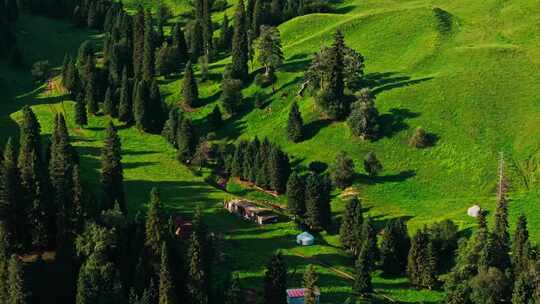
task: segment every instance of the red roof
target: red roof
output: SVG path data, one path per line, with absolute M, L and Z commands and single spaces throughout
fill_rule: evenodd
M 288 289 L 287 292 L 288 297 L 293 298 L 300 297 L 304 297 L 304 288 L 299 288 L 295 289 Z

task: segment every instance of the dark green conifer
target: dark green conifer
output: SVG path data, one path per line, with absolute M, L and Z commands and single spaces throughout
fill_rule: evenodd
M 87 109 L 84 97 L 82 93 L 79 93 L 79 94 L 76 99 L 75 108 L 75 123 L 80 127 L 86 126 L 88 124 Z
M 226 51 L 230 50 L 231 44 L 231 40 L 232 36 L 229 19 L 226 13 L 225 13 L 222 21 L 219 39 L 219 44 L 222 49 Z
M 239 279 L 237 275 L 234 275 L 231 281 L 230 285 L 225 293 L 225 304 L 240 304 L 244 303 L 244 298 L 243 293 L 240 286 Z
M 24 279 L 24 275 L 22 265 L 20 260 L 16 255 L 12 255 L 8 267 L 8 278 L 7 282 L 8 290 L 7 304 L 24 304 L 28 303 L 28 294 L 26 286 Z
M 344 77 L 343 73 L 344 67 L 344 54 L 345 48 L 344 37 L 339 29 L 334 36 L 334 41 L 329 51 L 329 60 L 328 64 L 329 68 L 328 74 L 329 78 L 319 94 L 316 100 L 318 104 L 327 115 L 334 119 L 341 119 L 347 112 L 347 107 L 344 95 Z
M 134 118 L 137 128 L 142 131 L 149 131 L 149 121 L 148 104 L 150 92 L 149 93 L 148 83 L 144 80 L 140 80 L 136 85 L 136 90 L 134 95 L 135 97 L 133 101 L 133 108 Z
M 143 79 L 147 81 L 151 81 L 155 74 L 155 33 L 153 28 L 152 15 L 150 11 L 147 11 L 145 16 L 144 25 L 144 37 L 143 60 L 142 65 L 143 63 L 142 75 Z
M 171 267 L 169 260 L 169 254 L 166 242 L 163 242 L 161 250 L 161 260 L 159 276 L 159 304 L 176 304 L 178 300 L 176 295 Z
M 159 257 L 161 253 L 161 246 L 165 239 L 165 230 L 166 221 L 164 212 L 159 193 L 157 189 L 153 188 L 150 194 L 150 200 L 147 217 L 146 224 L 145 234 L 146 238 L 145 241 L 145 245 L 153 257 Z
M 356 196 L 348 201 L 344 213 L 342 217 L 340 228 L 340 238 L 341 244 L 347 249 L 356 252 L 356 249 L 360 247 L 361 237 L 361 229 L 363 222 L 363 214 L 362 205 L 360 201 Z
M 381 170 L 382 172 L 382 165 L 376 156 L 374 152 L 369 152 L 364 159 L 364 168 L 370 177 L 374 177 L 378 175 Z
M 0 184 L 0 223 L 4 224 L 9 242 L 13 248 L 19 249 L 22 241 L 24 238 L 22 234 L 24 233 L 24 228 L 21 224 L 25 222 L 26 214 L 19 196 L 20 192 L 20 174 L 17 165 L 17 156 L 13 142 L 10 137 L 6 143 L 4 151 L 1 169 Z
M 191 62 L 188 63 L 185 69 L 183 84 L 182 92 L 184 105 L 190 108 L 197 107 L 199 102 L 199 96 L 197 82 L 194 75 Z
M 248 45 L 247 40 L 246 21 L 246 17 L 244 9 L 244 5 L 243 1 L 239 1 L 236 7 L 235 17 L 234 24 L 234 31 L 232 43 L 232 56 L 231 77 L 235 79 L 239 79 L 245 81 L 248 77 Z
M 182 163 L 187 163 L 193 158 L 198 140 L 196 136 L 195 131 L 192 124 L 191 119 L 186 118 L 179 124 L 179 128 L 177 132 L 177 136 L 178 152 L 177 156 L 178 160 Z
M 531 257 L 530 247 L 529 234 L 527 226 L 527 220 L 525 215 L 521 214 L 518 218 L 516 228 L 513 239 L 512 246 L 512 263 L 514 271 L 517 274 L 526 271 Z
M 331 223 L 330 194 L 330 184 L 326 176 L 320 176 L 311 172 L 306 179 L 306 189 L 305 193 L 306 211 L 305 215 L 306 219 L 306 224 L 315 230 L 321 230 L 329 227 Z
M 433 288 L 436 282 L 436 277 L 435 260 L 434 260 L 432 244 L 426 231 L 418 230 L 412 240 L 408 257 L 407 270 L 407 274 L 412 285 L 414 285 L 431 289 Z
M 354 163 L 352 159 L 348 156 L 346 152 L 342 151 L 337 154 L 335 161 L 332 164 L 330 168 L 330 175 L 333 182 L 336 187 L 343 189 L 352 185 L 355 177 L 355 172 Z
M 373 290 L 372 283 L 372 277 L 371 275 L 372 271 L 372 267 L 369 256 L 372 254 L 369 251 L 369 246 L 362 246 L 359 253 L 358 257 L 355 263 L 355 280 L 353 284 L 353 291 L 363 297 L 368 297 Z
M 177 145 L 177 132 L 179 128 L 179 125 L 182 119 L 182 117 L 180 113 L 178 108 L 174 105 L 169 111 L 169 117 L 167 121 L 166 121 L 163 129 L 162 134 L 167 141 L 172 145 L 175 147 L 179 147 Z
M 286 186 L 291 170 L 288 156 L 280 149 L 276 147 L 271 151 L 269 160 L 270 180 L 270 184 L 271 188 L 279 194 L 283 194 L 286 190 Z
M 123 73 L 120 92 L 119 108 L 118 113 L 119 120 L 125 123 L 131 123 L 133 120 L 132 97 L 133 93 L 132 92 L 132 86 L 130 81 L 128 77 L 128 73 L 126 68 L 124 68 Z
M 271 258 L 267 265 L 265 273 L 264 284 L 264 304 L 286 304 L 287 302 L 286 292 L 287 284 L 287 271 L 286 266 L 280 253 L 275 253 Z
M 118 111 L 115 98 L 114 97 L 114 90 L 110 85 L 106 90 L 103 108 L 104 112 L 106 115 L 110 115 L 112 117 L 117 117 L 118 115 Z
M 123 170 L 121 160 L 121 142 L 113 123 L 110 122 L 107 129 L 105 142 L 101 152 L 101 180 L 103 197 L 102 200 L 102 206 L 106 209 L 113 209 L 117 203 L 117 205 L 125 216 L 127 212 L 125 204 L 125 199 L 123 181 Z
M 317 296 L 319 292 L 319 290 L 317 286 L 316 286 L 318 278 L 316 273 L 315 268 L 313 265 L 309 265 L 303 277 L 304 286 L 305 290 L 304 295 L 304 303 L 307 304 L 317 304 Z
M 300 142 L 303 137 L 303 120 L 297 103 L 293 102 L 289 115 L 287 127 L 288 138 L 293 142 Z
M 172 46 L 175 52 L 175 57 L 177 64 L 175 67 L 177 69 L 181 68 L 182 65 L 187 62 L 189 58 L 188 53 L 188 48 L 187 48 L 185 36 L 180 24 L 176 23 L 173 28 L 172 37 Z
M 352 109 L 347 122 L 353 135 L 358 136 L 364 139 L 373 140 L 379 135 L 379 114 L 374 102 L 371 92 L 367 89 L 363 89 L 359 95 L 357 101 L 352 105 Z
M 145 38 L 145 15 L 142 6 L 138 6 L 137 12 L 133 18 L 133 60 L 134 76 L 139 79 L 142 77 L 143 65 L 144 52 Z
M 304 198 L 305 186 L 303 177 L 295 172 L 293 172 L 289 178 L 287 185 L 287 208 L 292 211 L 295 216 L 302 216 L 305 211 L 305 203 Z
M 387 224 L 383 232 L 380 248 L 381 262 L 381 268 L 385 274 L 397 275 L 401 274 L 405 271 L 410 245 L 410 239 L 408 235 L 406 223 L 401 219 L 392 219 Z
M 209 297 L 208 291 L 209 285 L 207 267 L 210 265 L 205 265 L 205 257 L 206 255 L 203 237 L 207 236 L 194 232 L 191 237 L 190 244 L 188 251 L 189 267 L 189 271 L 188 290 L 192 300 L 192 303 L 197 304 L 204 304 L 208 303 Z

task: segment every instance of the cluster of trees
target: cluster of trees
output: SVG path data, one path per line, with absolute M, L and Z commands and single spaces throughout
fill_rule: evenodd
M 56 116 L 53 134 L 47 141 L 46 145 L 42 144 L 39 122 L 30 108 L 24 107 L 18 153 L 15 142 L 10 139 L 6 144 L 0 170 L 0 221 L 4 226 L 11 252 L 24 252 L 30 250 L 43 250 L 49 248 L 56 248 L 60 251 L 70 251 L 73 246 L 74 236 L 81 231 L 83 222 L 86 217 L 91 217 L 103 210 L 110 209 L 117 205 L 125 214 L 126 210 L 124 198 L 120 142 L 113 125 L 109 126 L 102 154 L 102 182 L 101 200 L 96 203 L 93 194 L 83 187 L 80 176 L 78 154 L 70 143 L 68 131 L 64 117 L 60 115 Z
M 8 57 L 12 63 L 18 63 L 14 61 L 20 62 L 20 52 L 16 45 L 16 36 L 13 28 L 14 24 L 17 20 L 19 15 L 19 9 L 18 2 L 14 0 L 2 0 L 0 3 L 0 56 L 4 57 Z
M 94 115 L 100 111 L 128 124 L 134 123 L 142 131 L 153 133 L 160 133 L 163 127 L 167 111 L 155 77 L 155 46 L 159 39 L 154 27 L 152 15 L 140 9 L 134 17 L 125 13 L 120 3 L 114 3 L 108 10 L 105 17 L 104 26 L 107 32 L 103 48 L 103 68 L 96 66 L 96 59 L 94 45 L 89 41 L 84 42 L 79 49 L 77 58 L 73 59 L 66 55 L 62 71 L 63 85 L 70 91 L 72 96 L 76 101 L 76 123 L 81 126 L 87 125 L 87 113 Z M 177 55 L 177 60 L 187 57 L 186 53 Z M 180 44 L 186 45 L 182 34 Z
M 238 177 L 239 179 L 251 182 L 262 188 L 275 191 L 280 194 L 285 192 L 288 179 L 291 172 L 291 168 L 288 155 L 284 152 L 278 146 L 273 144 L 266 138 L 262 142 L 257 138 L 251 141 L 241 140 L 230 152 L 222 156 L 225 170 L 230 176 Z
M 480 215 L 478 219 L 478 228 L 470 239 L 460 241 L 457 253 L 456 264 L 445 283 L 446 298 L 444 303 L 472 303 L 476 304 L 493 303 L 537 303 L 540 299 L 539 277 L 538 259 L 535 248 L 529 239 L 526 216 L 519 216 L 513 237 L 510 236 L 508 218 L 508 199 L 506 193 L 505 181 L 502 177 L 499 189 L 497 208 L 494 215 L 494 223 L 492 230 L 488 228 L 484 214 Z
M 331 198 L 330 194 L 332 189 L 330 180 L 327 175 L 311 172 L 306 175 L 302 175 L 295 173 L 291 175 L 287 183 L 287 193 L 286 191 L 288 209 L 292 211 L 296 218 L 298 218 L 312 230 L 317 231 L 325 229 L 330 229 L 332 223 L 331 206 Z
M 444 262 L 452 257 L 457 246 L 458 240 L 458 228 L 452 221 L 446 220 L 420 230 L 411 239 L 408 234 L 407 226 L 404 220 L 399 218 L 388 221 L 379 238 L 371 218 L 364 218 L 361 201 L 357 198 L 353 198 L 348 203 L 342 218 L 340 229 L 340 239 L 343 247 L 356 257 L 355 264 L 356 273 L 353 288 L 357 294 L 367 297 L 373 290 L 371 282 L 371 274 L 378 266 L 386 275 L 407 275 L 411 284 L 418 287 L 433 288 L 437 286 L 438 282 L 437 275 L 444 270 Z

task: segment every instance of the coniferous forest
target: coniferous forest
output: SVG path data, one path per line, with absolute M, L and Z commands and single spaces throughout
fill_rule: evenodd
M 0 304 L 195 304 L 378 303 L 527 304 L 540 303 L 540 240 L 538 174 L 540 107 L 536 98 L 540 87 L 538 3 L 526 0 L 481 2 L 410 0 L 391 2 L 371 0 L 0 0 Z

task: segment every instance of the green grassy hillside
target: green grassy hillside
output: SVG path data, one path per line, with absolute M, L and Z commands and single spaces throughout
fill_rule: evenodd
M 530 0 L 442 1 L 414 0 L 344 0 L 334 14 L 314 14 L 293 19 L 280 26 L 286 63 L 278 74 L 277 94 L 253 85 L 243 90 L 248 104 L 255 92 L 265 91 L 269 104 L 262 110 L 252 108 L 238 119 L 229 121 L 217 135 L 221 141 L 266 136 L 281 145 L 303 169 L 312 161 L 331 162 L 340 150 L 345 150 L 354 158 L 358 171 L 363 174 L 362 160 L 367 151 L 375 151 L 385 167 L 382 176 L 373 181 L 360 177 L 355 185 L 379 228 L 388 218 L 407 217 L 411 231 L 438 220 L 452 219 L 463 229 L 473 227 L 474 221 L 466 216 L 466 209 L 475 202 L 492 211 L 495 203 L 494 190 L 499 154 L 504 151 L 512 188 L 510 208 L 512 225 L 521 211 L 528 216 L 532 238 L 540 241 L 540 227 L 537 161 L 540 149 L 540 137 L 535 136 L 540 124 L 540 33 L 539 3 Z M 265 263 L 273 250 L 283 250 L 291 269 L 298 269 L 290 285 L 297 284 L 304 266 L 313 258 L 330 263 L 340 270 L 352 272 L 351 262 L 341 250 L 336 235 L 322 234 L 316 246 L 298 249 L 293 242 L 297 230 L 292 224 L 282 223 L 261 228 L 250 225 L 224 213 L 217 204 L 235 194 L 268 198 L 235 185 L 230 185 L 231 195 L 204 183 L 204 176 L 198 176 L 176 162 L 174 150 L 159 136 L 143 134 L 132 128 L 119 130 L 123 145 L 126 186 L 130 212 L 146 206 L 148 190 L 155 185 L 161 190 L 164 202 L 170 209 L 190 212 L 196 204 L 204 204 L 211 228 L 223 232 L 229 240 L 227 244 L 228 261 L 222 268 L 238 270 L 245 286 L 260 286 Z M 308 129 L 308 139 L 298 144 L 287 142 L 285 129 L 289 107 L 294 99 L 304 70 L 308 67 L 312 54 L 323 45 L 329 45 L 336 29 L 342 30 L 347 44 L 364 55 L 366 62 L 365 82 L 376 92 L 376 104 L 383 119 L 383 137 L 373 143 L 353 138 L 344 122 L 329 123 L 323 120 L 311 97 L 297 99 Z M 23 104 L 33 105 L 45 132 L 50 134 L 53 115 L 58 111 L 66 111 L 74 142 L 81 155 L 83 174 L 88 185 L 98 188 L 99 154 L 107 118 L 93 116 L 88 127 L 81 131 L 74 126 L 71 101 L 64 102 L 60 92 L 36 86 L 31 80 L 28 70 L 12 69 L 0 63 L 0 137 L 16 136 L 17 112 Z M 60 65 L 65 52 L 75 52 L 82 40 L 100 38 L 95 33 L 73 29 L 68 23 L 25 15 L 17 26 L 21 47 L 28 63 L 48 58 L 55 67 Z M 437 303 L 441 298 L 441 292 L 409 289 L 404 278 L 386 279 L 378 276 L 373 280 L 376 290 L 403 303 Z M 192 114 L 196 123 L 203 123 L 203 119 L 219 101 L 219 78 L 228 58 L 211 65 L 212 81 L 199 84 L 205 106 Z M 324 303 L 341 303 L 348 295 L 350 284 L 331 270 L 319 267 Z M 435 147 L 418 151 L 408 146 L 408 139 L 417 126 L 421 126 L 438 137 Z M 180 101 L 181 79 L 161 80 L 162 93 L 170 105 Z M 166 2 L 177 15 L 187 11 L 188 7 L 186 0 Z M 332 209 L 337 219 L 344 206 L 336 191 Z

